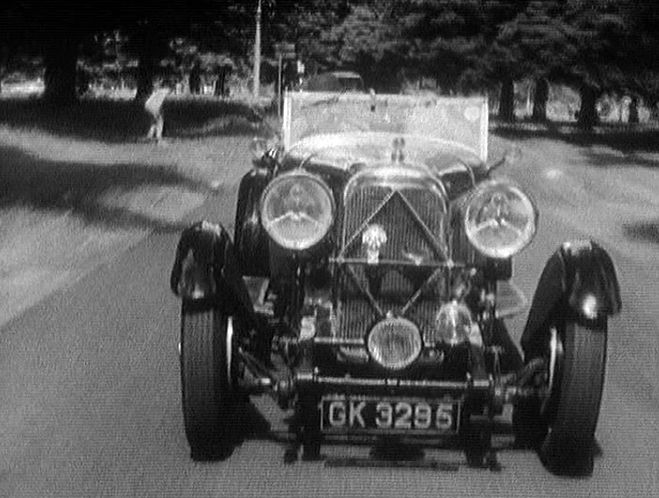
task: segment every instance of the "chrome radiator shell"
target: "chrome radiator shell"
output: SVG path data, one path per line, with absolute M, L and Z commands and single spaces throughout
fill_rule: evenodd
M 337 305 L 337 339 L 362 339 L 375 324 L 389 315 L 405 317 L 415 323 L 423 333 L 424 344 L 433 341 L 433 324 L 441 303 L 448 299 L 451 267 L 447 231 L 449 222 L 447 197 L 442 184 L 427 169 L 387 164 L 366 168 L 352 177 L 344 189 L 339 254 L 335 260 L 336 266 L 335 293 Z M 378 239 L 377 260 L 372 259 L 374 247 L 367 247 L 369 241 L 365 240 L 364 233 L 373 226 L 387 235 Z

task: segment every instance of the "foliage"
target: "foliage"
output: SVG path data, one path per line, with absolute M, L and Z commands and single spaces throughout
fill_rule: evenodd
M 512 81 L 530 78 L 537 81 L 541 90 L 545 82 L 564 83 L 581 90 L 583 99 L 596 98 L 603 93 L 631 93 L 654 103 L 659 97 L 659 3 L 623 0 L 262 0 L 262 47 L 265 62 L 274 60 L 273 44 L 284 41 L 295 43 L 298 58 L 305 62 L 309 74 L 337 68 L 358 70 L 370 88 L 395 91 L 405 82 L 433 83 L 442 94 L 492 91 L 503 83 L 510 97 Z M 210 72 L 223 65 L 248 66 L 254 39 L 254 16 L 258 0 L 166 0 L 74 2 L 70 0 L 6 0 L 0 7 L 0 71 L 13 70 L 14 61 L 31 61 L 37 54 L 45 58 L 47 95 L 70 100 L 77 58 L 88 68 L 114 66 L 118 71 L 140 61 L 136 73 L 143 91 L 147 91 L 154 73 L 164 70 L 182 75 L 197 61 Z
M 414 0 L 406 2 L 400 14 L 400 21 L 403 26 L 403 35 L 407 42 L 408 52 L 409 70 L 435 79 L 440 90 L 446 93 L 465 89 L 464 75 L 474 74 L 478 67 L 479 59 L 478 54 L 483 51 L 484 43 L 483 29 L 485 17 L 479 1 L 427 0 Z
M 306 2 L 301 1 L 296 3 L 289 15 L 284 18 L 286 41 L 296 41 L 298 57 L 306 61 L 309 73 L 313 74 L 324 70 L 341 66 L 340 49 L 340 41 L 336 27 L 343 21 L 350 11 L 348 2 L 344 0 L 310 0 Z
M 383 2 L 378 4 L 370 4 L 358 5 L 353 8 L 340 25 L 333 30 L 334 39 L 342 41 L 338 54 L 342 64 L 351 67 L 361 74 L 367 86 L 380 90 L 389 89 L 396 89 L 400 87 L 400 74 L 397 68 L 403 68 L 405 61 L 403 51 L 403 43 L 400 37 L 400 30 L 392 20 L 393 2 Z
M 12 50 L 44 55 L 46 70 L 46 97 L 57 102 L 69 102 L 75 98 L 75 70 L 80 45 L 93 46 L 90 41 L 98 37 L 99 33 L 111 33 L 119 30 L 127 39 L 123 47 L 126 53 L 139 59 L 138 78 L 140 82 L 138 93 L 148 92 L 152 77 L 163 57 L 169 54 L 169 43 L 174 37 L 205 33 L 204 29 L 221 19 L 225 20 L 221 27 L 235 26 L 234 31 L 242 26 L 241 21 L 248 18 L 239 14 L 252 6 L 253 2 L 224 2 L 213 0 L 189 0 L 185 2 L 174 0 L 146 0 L 138 2 L 123 0 L 101 0 L 94 2 L 81 3 L 70 0 L 7 0 L 0 9 L 0 23 L 8 30 L 0 30 L 3 34 L 0 43 Z M 226 36 L 220 37 L 224 43 L 236 37 Z M 212 46 L 214 39 L 209 36 L 203 39 Z

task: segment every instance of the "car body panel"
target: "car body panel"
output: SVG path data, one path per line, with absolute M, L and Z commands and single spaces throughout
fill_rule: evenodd
M 174 293 L 189 302 L 196 302 L 201 306 L 219 306 L 226 314 L 236 315 L 246 323 L 256 326 L 252 302 L 247 288 L 243 280 L 237 260 L 234 246 L 227 231 L 223 226 L 205 221 L 201 221 L 184 230 L 177 246 L 175 259 L 170 276 L 170 287 Z
M 622 306 L 618 281 L 611 257 L 598 243 L 588 240 L 567 241 L 559 247 L 546 263 L 536 289 L 521 340 L 522 347 L 527 357 L 536 356 L 549 340 L 548 320 L 554 315 L 566 316 L 570 312 L 581 319 L 595 321 L 619 313 Z
M 345 92 L 349 91 L 360 92 L 364 92 L 364 84 L 362 78 L 358 73 L 351 71 L 333 71 L 312 76 L 302 83 L 302 90 L 309 92 Z
M 260 222 L 259 204 L 262 193 L 272 177 L 271 170 L 257 165 L 244 175 L 239 185 L 234 232 L 234 239 L 237 255 L 243 275 L 254 276 L 269 276 L 269 239 Z

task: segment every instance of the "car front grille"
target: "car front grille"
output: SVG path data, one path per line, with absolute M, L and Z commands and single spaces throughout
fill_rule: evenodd
M 441 195 L 435 190 L 419 187 L 396 190 L 389 186 L 369 185 L 352 192 L 344 207 L 341 257 L 339 259 L 336 294 L 338 298 L 337 320 L 337 333 L 340 338 L 351 339 L 363 338 L 374 325 L 388 314 L 406 317 L 417 325 L 424 335 L 424 341 L 431 340 L 432 323 L 442 302 L 447 299 L 447 270 L 442 264 L 447 260 L 444 231 L 447 220 L 446 205 Z M 376 224 L 386 236 L 386 241 L 379 246 L 377 261 L 369 260 L 367 245 L 364 240 L 364 233 Z

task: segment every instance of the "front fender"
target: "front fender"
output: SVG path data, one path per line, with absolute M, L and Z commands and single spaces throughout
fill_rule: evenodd
M 170 278 L 170 287 L 176 295 L 188 301 L 209 302 L 223 310 L 227 314 L 238 315 L 250 322 L 254 321 L 254 312 L 247 288 L 240 273 L 234 247 L 227 231 L 223 226 L 200 220 L 183 231 L 178 243 Z
M 244 274 L 254 276 L 269 276 L 269 238 L 261 225 L 260 220 L 259 206 L 262 193 L 270 180 L 271 176 L 270 170 L 260 167 L 255 167 L 242 178 L 239 188 L 236 212 L 234 239 L 239 261 Z
M 537 346 L 541 348 L 548 335 L 547 323 L 554 314 L 560 314 L 564 317 L 569 312 L 582 319 L 595 320 L 618 313 L 621 308 L 621 301 L 618 281 L 613 263 L 608 253 L 594 241 L 574 241 L 564 243 L 548 260 L 541 275 L 531 306 L 521 342 L 525 354 L 535 355 Z

